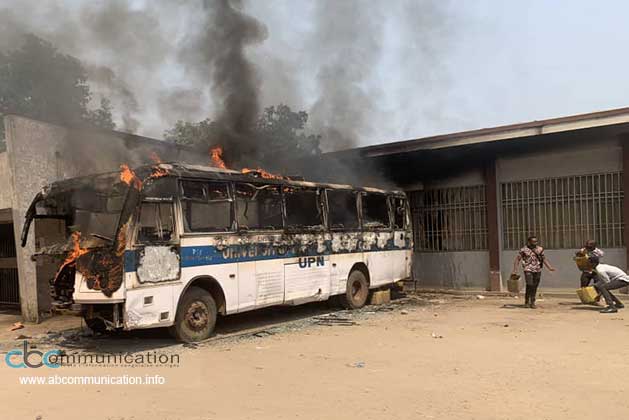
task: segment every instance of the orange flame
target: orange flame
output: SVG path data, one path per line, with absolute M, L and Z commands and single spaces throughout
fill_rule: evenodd
M 268 179 L 284 179 L 286 178 L 281 175 L 273 174 L 261 168 L 256 169 L 244 168 L 240 171 L 244 174 L 251 174 L 260 176 L 261 178 Z
M 165 176 L 169 174 L 168 170 L 158 166 L 163 163 L 159 156 L 154 152 L 151 152 L 149 156 L 152 161 L 153 161 L 155 165 L 152 169 L 152 173 L 150 174 L 149 179 L 153 179 L 158 178 Z
M 222 169 L 227 169 L 227 168 L 224 161 L 223 162 L 222 156 L 223 150 L 221 146 L 217 146 L 210 149 L 210 153 L 212 162 L 214 166 Z
M 61 266 L 57 272 L 55 279 L 58 278 L 59 274 L 65 267 L 74 263 L 75 263 L 78 258 L 88 252 L 88 250 L 80 247 L 81 232 L 76 231 L 71 234 L 72 242 L 72 250 L 68 254 L 66 258 Z
M 120 175 L 120 180 L 128 185 L 140 190 L 142 186 L 142 182 L 136 175 L 133 170 L 131 170 L 127 164 L 122 164 L 120 167 L 121 170 Z

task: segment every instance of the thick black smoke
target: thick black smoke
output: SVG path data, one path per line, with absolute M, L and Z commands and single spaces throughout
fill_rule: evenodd
M 158 138 L 178 120 L 194 122 L 208 118 L 216 123 L 216 133 L 210 141 L 224 146 L 227 159 L 234 164 L 255 164 L 262 147 L 254 132 L 257 117 L 264 107 L 286 102 L 295 110 L 306 110 L 310 115 L 308 131 L 321 135 L 322 150 L 329 151 L 353 147 L 374 139 L 374 132 L 382 133 L 399 121 L 402 126 L 418 118 L 437 118 L 441 110 L 432 103 L 417 111 L 408 109 L 414 104 L 408 97 L 418 97 L 442 81 L 437 55 L 444 50 L 442 40 L 446 38 L 442 2 L 423 0 L 400 0 L 396 2 L 372 2 L 364 0 L 319 0 L 315 2 L 292 2 L 288 0 L 156 0 L 148 1 L 0 0 L 0 50 L 15 47 L 21 35 L 30 32 L 53 43 L 64 53 L 77 56 L 86 66 L 95 107 L 102 96 L 110 98 L 118 129 Z M 397 58 L 400 69 L 390 72 L 412 83 L 404 87 L 394 79 L 385 82 L 400 91 L 388 96 L 403 98 L 406 102 L 384 105 L 379 87 L 388 76 L 386 57 L 393 63 L 400 51 L 411 51 Z M 398 52 L 390 52 L 392 36 Z M 387 135 L 382 140 L 395 140 Z
M 257 160 L 263 145 L 258 143 L 255 134 L 255 126 L 261 110 L 259 94 L 261 81 L 253 64 L 246 56 L 246 48 L 264 41 L 267 36 L 267 29 L 262 23 L 243 12 L 241 0 L 206 0 L 204 4 L 206 15 L 205 29 L 181 54 L 185 66 L 201 80 L 205 75 L 210 86 L 216 112 L 213 118 L 217 128 L 216 138 L 209 141 L 224 146 L 229 161 L 236 163 L 246 160 Z

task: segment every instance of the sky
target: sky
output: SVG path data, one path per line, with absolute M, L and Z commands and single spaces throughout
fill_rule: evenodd
M 359 143 L 365 145 L 459 131 L 629 106 L 629 79 L 626 75 L 629 64 L 629 56 L 625 52 L 629 43 L 629 27 L 626 23 L 629 3 L 618 1 L 520 1 L 477 0 L 438 3 L 447 3 L 434 18 L 440 22 L 421 17 L 422 1 L 415 2 L 420 12 L 412 17 L 417 23 L 414 35 L 412 29 L 399 27 L 400 10 L 394 6 L 382 10 L 390 16 L 377 69 L 365 84 L 376 91 L 379 115 L 372 117 L 381 123 L 370 133 L 365 133 Z M 256 2 L 255 13 L 285 23 L 276 25 L 264 47 L 268 51 L 290 49 L 291 41 L 299 37 L 302 27 L 297 2 Z M 432 45 L 435 50 L 422 59 L 409 59 L 420 48 Z M 291 53 L 298 57 L 301 52 L 297 46 Z M 390 5 L 403 2 L 387 1 Z
M 621 1 L 546 1 L 362 0 L 243 0 L 242 11 L 260 21 L 267 29 L 266 39 L 247 48 L 246 53 L 258 72 L 262 107 L 282 103 L 310 113 L 310 130 L 317 132 L 332 127 L 348 135 L 352 142 L 327 143 L 327 150 L 373 144 L 629 106 L 629 79 L 625 74 L 629 64 L 629 25 L 625 24 L 629 3 Z M 20 1 L 0 0 L 0 13 L 10 9 L 14 22 L 57 43 L 61 48 L 93 66 L 107 66 L 115 72 L 117 80 L 134 94 L 133 101 L 119 97 L 124 90 L 95 86 L 95 92 L 112 96 L 119 128 L 158 138 L 178 119 L 197 121 L 216 114 L 218 105 L 212 95 L 210 78 L 193 76 L 183 67 L 176 54 L 203 23 L 194 6 L 199 0 L 60 0 Z M 85 16 L 114 5 L 134 15 L 129 35 L 123 29 L 98 41 Z M 121 107 L 133 118 L 134 124 L 123 123 Z

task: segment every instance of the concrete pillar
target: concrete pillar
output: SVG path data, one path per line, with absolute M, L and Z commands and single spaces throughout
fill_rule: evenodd
M 629 225 L 628 227 L 629 219 L 629 134 L 625 134 L 621 136 L 622 152 L 622 164 L 623 170 L 622 174 L 623 186 L 623 220 L 624 226 L 623 233 L 623 237 L 626 253 L 626 266 L 629 266 Z
M 502 291 L 502 283 L 500 265 L 500 245 L 499 206 L 496 167 L 496 162 L 493 160 L 487 163 L 484 169 L 484 174 L 486 189 L 487 213 L 488 242 L 489 264 L 489 278 L 488 291 Z

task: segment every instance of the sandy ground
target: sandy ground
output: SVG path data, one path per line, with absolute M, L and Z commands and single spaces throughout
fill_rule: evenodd
M 175 345 L 159 332 L 80 340 L 78 350 L 154 350 L 181 355 L 178 367 L 125 368 L 121 367 L 71 367 L 31 369 L 9 369 L 2 360 L 0 371 L 0 417 L 4 419 L 257 419 L 554 419 L 628 418 L 629 414 L 628 382 L 629 378 L 629 313 L 602 315 L 591 307 L 577 304 L 575 299 L 546 298 L 537 310 L 523 309 L 514 298 L 470 298 L 441 295 L 414 299 L 381 312 L 372 307 L 350 316 L 356 326 L 320 326 L 311 317 L 329 311 L 323 304 L 244 317 L 223 323 L 218 338 L 194 348 Z M 163 375 L 166 385 L 19 385 L 18 375 L 46 376 L 55 374 L 67 376 L 90 375 Z M 230 337 L 234 331 L 248 331 L 250 327 L 266 329 L 261 333 Z M 59 346 L 41 341 L 37 349 Z M 4 341 L 5 349 L 18 342 Z

